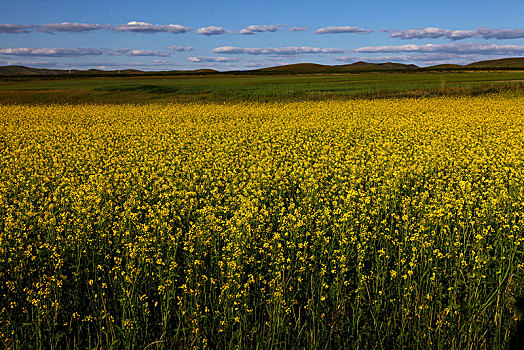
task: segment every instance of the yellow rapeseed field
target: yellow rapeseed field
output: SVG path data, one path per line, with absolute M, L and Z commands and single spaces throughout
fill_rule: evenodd
M 524 287 L 524 97 L 493 95 L 480 97 L 264 103 L 197 103 L 193 104 L 0 106 L 0 347 L 13 348 L 167 348 L 395 348 L 490 349 L 503 347 L 513 335 L 516 315 L 512 305 Z

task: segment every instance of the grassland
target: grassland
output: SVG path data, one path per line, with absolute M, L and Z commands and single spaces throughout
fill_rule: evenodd
M 241 348 L 468 349 L 508 349 L 522 315 L 515 306 L 523 303 L 524 289 L 524 71 L 492 72 L 402 73 L 365 73 L 322 75 L 244 76 L 213 75 L 160 77 L 8 78 L 0 81 L 0 347 L 12 349 L 41 348 L 183 349 L 196 348 Z
M 154 77 L 82 78 L 69 79 L 50 77 L 46 80 L 27 78 L 17 81 L 9 77 L 0 82 L 0 103 L 7 104 L 20 103 L 24 104 L 69 103 L 150 103 L 213 101 L 274 101 L 295 100 L 398 97 L 419 97 L 451 94 L 458 95 L 473 95 L 504 90 L 521 90 L 524 83 L 524 72 L 520 71 L 504 72 L 416 73 L 365 73 L 322 75 L 244 76 L 215 75 L 193 76 Z

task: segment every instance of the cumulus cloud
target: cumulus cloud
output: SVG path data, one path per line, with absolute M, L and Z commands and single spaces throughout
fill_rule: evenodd
M 152 24 L 145 22 L 131 21 L 126 24 L 118 25 L 113 28 L 113 31 L 118 32 L 130 32 L 148 34 L 159 33 L 166 32 L 176 34 L 184 33 L 188 32 L 193 29 L 191 28 L 176 24 L 162 25 Z
M 329 26 L 331 27 L 326 27 L 317 29 L 314 33 L 315 34 L 330 34 L 345 33 L 349 33 L 368 34 L 374 32 L 374 30 L 367 30 L 362 28 L 349 26 Z
M 385 46 L 363 47 L 353 50 L 354 52 L 367 53 L 383 53 L 406 52 L 412 52 L 427 53 L 434 52 L 456 54 L 472 54 L 495 55 L 519 55 L 524 54 L 524 45 L 506 45 L 466 43 L 453 43 L 451 44 L 432 44 L 418 45 L 414 44 L 394 46 Z
M 389 36 L 395 38 L 406 40 L 411 39 L 431 39 L 442 38 L 452 40 L 459 40 L 471 38 L 494 39 L 513 39 L 524 38 L 524 29 L 500 29 L 484 28 L 480 27 L 475 30 L 453 30 L 430 27 L 420 29 L 394 30 L 387 29 L 383 31 L 390 32 Z
M 31 32 L 34 27 L 35 26 L 29 25 L 17 25 L 0 23 L 0 33 L 15 34 L 27 33 Z
M 290 31 L 294 32 L 305 31 L 309 31 L 309 29 L 304 27 L 293 27 L 289 29 Z
M 45 57 L 43 56 L 57 57 L 80 56 L 97 55 L 101 55 L 103 54 L 102 50 L 89 48 L 42 48 L 38 49 L 26 48 L 4 48 L 0 50 L 0 55 L 17 56 L 38 56 Z
M 226 57 L 190 57 L 189 56 L 188 61 L 195 63 L 212 62 L 238 62 L 238 59 L 234 58 Z
M 124 48 L 120 48 L 115 50 L 108 52 L 109 55 L 120 56 L 127 56 L 131 57 L 136 56 L 145 56 L 162 57 L 166 57 L 170 55 L 172 53 L 161 52 L 157 51 L 145 50 L 130 49 Z
M 345 50 L 333 48 L 302 47 L 293 47 L 271 48 L 246 48 L 227 46 L 222 47 L 218 47 L 213 50 L 214 53 L 227 54 L 237 54 L 260 55 L 277 55 L 286 56 L 290 55 L 311 54 L 336 54 L 347 53 L 351 50 Z
M 211 26 L 206 27 L 200 28 L 196 30 L 196 33 L 208 36 L 224 34 L 229 33 L 229 32 L 225 30 L 221 27 Z
M 275 32 L 281 29 L 282 29 L 282 25 L 251 25 L 239 31 L 240 34 L 249 35 L 265 32 Z
M 48 33 L 63 32 L 72 32 L 76 33 L 93 31 L 95 30 L 99 30 L 103 28 L 109 28 L 109 26 L 103 26 L 99 24 L 74 23 L 67 22 L 61 23 L 53 23 L 41 25 L 36 25 L 35 28 L 39 31 Z

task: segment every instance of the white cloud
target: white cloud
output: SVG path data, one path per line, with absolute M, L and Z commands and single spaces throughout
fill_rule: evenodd
M 413 52 L 426 53 L 433 52 L 457 54 L 472 54 L 495 55 L 520 55 L 524 54 L 524 45 L 506 45 L 466 43 L 453 43 L 451 44 L 431 44 L 419 45 L 413 44 L 394 46 L 385 46 L 363 47 L 353 50 L 354 52 L 367 53 L 383 53 L 406 52 Z
M 313 33 L 315 34 L 330 34 L 345 33 L 349 33 L 368 34 L 374 32 L 374 30 L 367 30 L 362 28 L 349 26 L 332 26 L 328 27 L 320 28 Z
M 38 49 L 26 48 L 4 48 L 0 50 L 0 55 L 27 56 L 43 56 L 60 57 L 75 56 L 98 55 L 102 55 L 103 53 L 100 49 L 84 48 L 42 48 Z
M 151 24 L 146 22 L 131 21 L 126 24 L 118 25 L 113 28 L 113 31 L 118 32 L 130 32 L 148 34 L 167 32 L 175 34 L 185 33 L 192 30 L 192 28 L 176 24 L 162 25 Z
M 169 46 L 170 49 L 174 52 L 190 52 L 196 50 L 192 47 L 185 47 L 185 48 L 181 46 Z
M 34 26 L 28 25 L 20 25 L 6 24 L 0 23 L 0 33 L 15 34 L 28 33 L 32 31 L 33 27 Z
M 246 48 L 227 46 L 222 47 L 218 47 L 213 50 L 214 53 L 229 54 L 237 54 L 260 55 L 275 55 L 286 56 L 290 55 L 311 54 L 336 54 L 347 53 L 351 50 L 347 50 L 332 48 L 302 47 L 293 47 L 271 48 Z
M 267 32 L 275 32 L 281 29 L 283 25 L 251 25 L 239 31 L 240 34 L 245 34 L 249 35 L 258 33 Z
M 210 62 L 238 62 L 238 59 L 234 58 L 226 57 L 190 57 L 189 56 L 188 61 L 195 63 Z
M 142 50 L 132 49 L 120 48 L 115 50 L 108 52 L 109 55 L 122 56 L 131 56 L 129 57 L 138 56 L 145 56 L 162 57 L 166 57 L 170 55 L 172 53 L 167 53 L 163 52 L 147 50 Z
M 228 33 L 228 31 L 226 31 L 221 27 L 211 26 L 206 27 L 200 28 L 196 30 L 196 33 L 208 36 L 224 34 Z
M 480 27 L 475 30 L 453 30 L 430 27 L 420 29 L 416 29 L 400 30 L 396 31 L 387 29 L 383 31 L 390 32 L 389 36 L 395 38 L 406 40 L 411 39 L 428 39 L 443 38 L 451 40 L 460 40 L 470 38 L 495 39 L 511 39 L 524 38 L 524 29 L 500 29 L 484 28 Z
M 403 39 L 426 38 L 439 38 L 452 35 L 452 31 L 444 29 L 430 27 L 422 29 L 412 29 L 396 31 L 386 30 L 383 31 L 390 32 L 389 36 L 395 38 Z
M 87 32 L 97 30 L 104 28 L 108 28 L 108 26 L 103 26 L 99 24 L 74 23 L 67 22 L 61 23 L 55 23 L 40 25 L 36 25 L 37 30 L 48 33 L 61 32 L 73 32 L 77 33 L 82 32 Z

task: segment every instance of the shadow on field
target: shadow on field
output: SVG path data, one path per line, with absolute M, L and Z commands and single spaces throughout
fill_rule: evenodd
M 514 306 L 517 312 L 518 316 L 518 321 L 516 322 L 516 326 L 514 335 L 510 343 L 510 350 L 524 350 L 524 316 L 523 318 L 524 312 L 524 296 L 516 298 Z
M 35 88 L 26 90 L 22 89 L 8 90 L 0 86 L 0 104 L 22 104 L 37 105 L 55 103 L 80 104 L 90 103 L 95 104 L 139 104 L 162 103 L 235 102 L 291 102 L 332 100 L 400 98 L 424 98 L 444 96 L 476 96 L 501 93 L 514 94 L 521 96 L 524 92 L 524 82 L 516 82 L 478 83 L 467 85 L 437 86 L 425 84 L 415 88 L 410 85 L 397 87 L 377 85 L 359 87 L 354 89 L 326 84 L 310 86 L 288 84 L 279 86 L 260 84 L 261 85 L 235 86 L 218 84 L 211 86 L 174 86 L 159 84 L 117 84 L 101 86 L 94 88 L 78 86 L 51 86 L 40 89 Z

